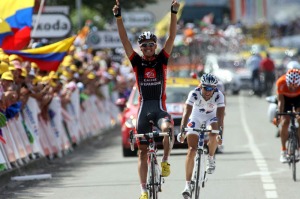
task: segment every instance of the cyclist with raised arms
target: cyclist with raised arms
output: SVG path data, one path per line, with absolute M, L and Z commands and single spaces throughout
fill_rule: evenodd
M 278 99 L 278 111 L 280 112 L 295 111 L 291 109 L 294 107 L 296 112 L 300 112 L 300 70 L 298 69 L 291 69 L 287 71 L 287 73 L 283 75 L 278 79 L 276 83 Z M 287 152 L 286 143 L 288 139 L 288 130 L 290 122 L 290 118 L 286 115 L 279 116 L 279 120 L 281 128 L 280 127 L 281 147 L 280 162 L 285 163 L 288 161 L 287 158 Z M 298 128 L 298 138 L 300 138 L 300 128 Z M 300 125 L 300 119 L 298 116 L 297 120 Z M 298 157 L 295 157 L 299 159 L 299 149 L 298 151 Z
M 167 67 L 169 57 L 172 50 L 174 41 L 176 36 L 177 26 L 177 14 L 180 4 L 175 0 L 172 1 L 171 8 L 171 18 L 168 38 L 167 38 L 162 50 L 157 54 L 155 52 L 157 45 L 157 37 L 149 31 L 143 32 L 138 39 L 138 44 L 142 53 L 142 56 L 135 52 L 128 38 L 123 22 L 121 14 L 121 8 L 118 0 L 116 0 L 116 4 L 113 8 L 113 12 L 116 19 L 119 35 L 125 51 L 132 65 L 136 78 L 137 87 L 139 92 L 139 108 L 136 129 L 138 133 L 146 133 L 152 131 L 149 121 L 149 115 L 151 115 L 154 125 L 164 132 L 168 131 L 171 128 L 173 132 L 173 123 L 170 115 L 166 109 L 166 89 Z M 147 173 L 147 141 L 141 138 L 138 142 L 138 170 L 141 186 L 141 194 L 140 199 L 146 199 L 148 196 L 146 185 Z M 164 152 L 161 163 L 162 169 L 162 176 L 165 177 L 169 176 L 170 172 L 170 165 L 168 162 L 168 157 L 170 153 L 170 145 L 169 140 L 166 136 L 163 140 Z
M 191 91 L 188 96 L 186 101 L 182 119 L 181 124 L 181 132 L 177 138 L 179 142 L 183 142 L 186 134 L 188 146 L 188 148 L 185 165 L 186 175 L 186 185 L 184 190 L 182 194 L 184 198 L 191 197 L 191 188 L 190 188 L 193 169 L 194 167 L 194 159 L 197 151 L 198 139 L 198 132 L 192 131 L 184 132 L 184 127 L 193 128 L 199 128 L 204 121 L 208 127 L 210 125 L 212 130 L 224 130 L 223 125 L 224 115 L 225 111 L 225 107 L 224 96 L 222 92 L 218 90 L 217 86 L 218 82 L 217 78 L 213 75 L 208 73 L 209 74 L 204 74 L 201 78 L 200 86 Z M 217 139 L 218 134 L 210 133 L 209 136 L 209 140 L 208 144 L 209 150 L 207 165 L 206 170 L 208 174 L 212 174 L 215 169 L 215 161 L 214 156 L 217 145 L 222 143 L 222 139 Z

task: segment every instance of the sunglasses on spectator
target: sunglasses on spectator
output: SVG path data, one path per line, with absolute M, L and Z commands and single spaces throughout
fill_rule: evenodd
M 150 42 L 148 43 L 144 43 L 140 44 L 140 47 L 154 47 L 155 45 L 155 43 L 154 42 Z
M 214 89 L 214 87 L 204 86 L 203 85 L 204 90 L 209 91 L 213 91 Z

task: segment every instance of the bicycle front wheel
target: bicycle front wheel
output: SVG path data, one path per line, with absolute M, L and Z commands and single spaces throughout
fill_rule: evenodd
M 297 137 L 293 138 L 295 139 L 291 139 L 290 146 L 291 144 L 291 150 L 292 154 L 291 152 L 292 157 L 291 162 L 292 166 L 292 170 L 293 180 L 296 181 L 296 150 L 298 150 L 297 139 Z
M 200 180 L 200 176 L 201 160 L 201 154 L 198 154 L 196 160 L 196 169 L 195 174 L 196 176 L 195 181 L 196 179 L 195 186 L 195 195 L 194 199 L 199 199 L 200 197 L 200 184 L 201 184 Z

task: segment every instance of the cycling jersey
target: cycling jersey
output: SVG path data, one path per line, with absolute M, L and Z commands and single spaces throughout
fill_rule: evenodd
M 162 103 L 165 103 L 166 96 L 165 94 L 166 82 L 167 70 L 167 66 L 169 55 L 163 50 L 158 54 L 153 56 L 153 59 L 149 61 L 144 59 L 139 55 L 135 51 L 129 58 L 136 76 L 137 85 L 140 95 L 140 100 L 144 101 L 145 100 L 162 100 Z
M 186 101 L 186 104 L 193 106 L 192 110 L 187 127 L 192 128 L 199 128 L 203 122 L 205 122 L 207 126 L 214 122 L 217 122 L 216 112 L 218 107 L 225 107 L 224 97 L 223 93 L 216 88 L 215 88 L 214 92 L 212 96 L 209 100 L 206 101 L 202 96 L 200 87 L 197 87 L 189 93 L 188 97 Z M 191 131 L 193 132 L 188 132 L 188 134 L 192 133 L 193 134 L 198 134 L 197 132 Z
M 284 105 L 283 110 L 284 112 L 293 110 L 292 109 L 294 105 L 296 109 L 299 107 L 300 107 L 300 86 L 297 90 L 293 91 L 290 91 L 287 85 L 286 80 L 286 75 L 282 75 L 277 81 L 276 83 L 277 89 L 277 94 L 282 94 L 284 97 Z
M 292 98 L 296 97 L 300 95 L 300 86 L 297 90 L 293 91 L 290 91 L 286 83 L 286 75 L 282 75 L 277 81 L 276 83 L 277 89 L 277 94 L 281 94 L 287 97 Z

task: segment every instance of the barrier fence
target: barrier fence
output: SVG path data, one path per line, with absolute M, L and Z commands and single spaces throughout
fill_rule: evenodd
M 54 96 L 50 103 L 48 113 L 49 119 L 43 118 L 40 114 L 39 104 L 36 99 L 30 97 L 22 110 L 15 116 L 9 119 L 4 127 L 1 128 L 3 140 L 0 143 L 0 173 L 6 170 L 8 170 L 28 164 L 33 159 L 44 157 L 51 159 L 55 157 L 61 157 L 72 151 L 74 145 L 78 145 L 83 141 L 91 137 L 99 135 L 105 130 L 110 128 L 118 123 L 118 119 L 119 111 L 118 107 L 109 100 L 104 100 L 100 99 L 95 95 L 91 95 L 85 100 L 80 102 L 80 95 L 77 88 L 73 93 L 71 98 L 71 102 L 66 105 L 66 107 L 62 107 L 60 97 Z

